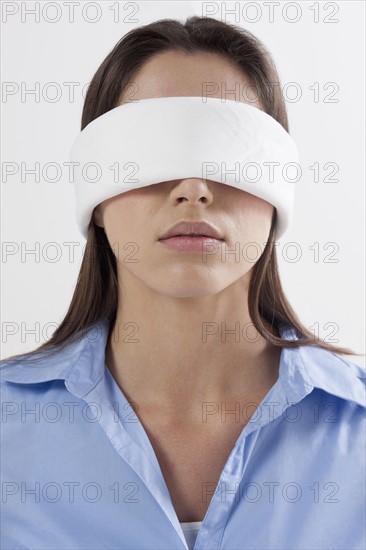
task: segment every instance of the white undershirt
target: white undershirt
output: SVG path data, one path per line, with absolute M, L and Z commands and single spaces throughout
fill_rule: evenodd
M 192 550 L 194 546 L 199 530 L 202 524 L 202 520 L 197 522 L 180 522 L 182 529 L 186 539 L 189 550 Z

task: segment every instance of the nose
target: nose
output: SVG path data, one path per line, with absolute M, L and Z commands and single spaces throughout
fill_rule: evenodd
M 171 191 L 170 196 L 171 201 L 175 204 L 183 202 L 191 203 L 193 205 L 199 203 L 210 204 L 213 199 L 212 193 L 205 179 L 195 178 L 186 178 L 181 180 L 175 185 Z

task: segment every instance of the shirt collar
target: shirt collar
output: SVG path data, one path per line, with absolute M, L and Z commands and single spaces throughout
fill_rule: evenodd
M 332 352 L 315 345 L 310 346 L 301 346 L 297 348 L 283 348 L 281 356 L 279 377 L 287 389 L 287 393 L 300 398 L 305 388 L 318 388 L 328 393 L 346 400 L 352 401 L 366 408 L 366 372 L 362 367 Z M 287 340 L 295 340 L 299 339 L 295 328 L 281 323 L 279 327 L 281 337 Z
M 31 384 L 47 382 L 54 380 L 64 380 L 67 388 L 70 392 L 79 397 L 84 397 L 98 382 L 104 374 L 105 364 L 105 350 L 109 329 L 108 322 L 101 321 L 82 331 L 72 343 L 48 358 L 47 351 L 38 353 L 27 361 L 27 354 L 24 355 L 24 359 L 18 358 L 15 362 L 4 360 L 1 365 L 0 374 L 2 380 L 23 384 Z
M 47 359 L 47 354 L 40 353 L 33 357 L 33 362 L 27 362 L 27 354 L 13 362 L 5 360 L 0 363 L 0 375 L 2 380 L 23 384 L 33 384 L 46 382 L 59 379 L 64 380 L 66 388 L 76 396 L 82 398 L 94 388 L 104 375 L 105 369 L 105 349 L 109 332 L 109 322 L 102 320 L 85 330 L 77 340 Z M 352 362 L 344 359 L 334 353 L 314 345 L 295 348 L 283 348 L 280 361 L 279 378 L 293 402 L 300 399 L 314 388 L 318 388 L 343 399 L 352 401 L 365 407 L 365 383 L 366 375 L 364 369 Z M 279 329 L 281 337 L 287 340 L 298 340 L 295 328 L 281 323 Z

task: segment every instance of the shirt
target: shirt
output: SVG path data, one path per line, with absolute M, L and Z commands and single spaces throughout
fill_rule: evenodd
M 154 450 L 142 424 L 105 363 L 105 350 L 109 327 L 104 320 L 84 331 L 81 339 L 74 338 L 65 349 L 48 359 L 41 354 L 34 364 L 21 357 L 12 364 L 5 359 L 1 364 L 1 484 L 2 488 L 1 549 L 95 549 L 182 550 L 188 548 L 183 531 L 175 511 Z M 254 412 L 253 404 L 240 404 L 235 414 L 246 414 L 249 420 L 238 437 L 223 469 L 216 487 L 205 486 L 203 496 L 212 496 L 193 549 L 282 549 L 365 549 L 365 370 L 331 352 L 314 345 L 281 350 L 278 378 Z M 284 324 L 280 329 L 281 338 L 298 339 L 294 328 Z

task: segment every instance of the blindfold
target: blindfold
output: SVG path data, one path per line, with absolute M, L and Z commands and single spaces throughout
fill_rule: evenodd
M 77 223 L 81 233 L 86 238 L 93 209 L 104 200 L 128 191 L 161 182 L 189 178 L 201 178 L 228 185 L 247 192 L 270 203 L 277 209 L 276 239 L 284 234 L 291 222 L 294 202 L 295 182 L 298 178 L 298 153 L 296 145 L 289 133 L 271 116 L 250 104 L 217 98 L 203 98 L 198 96 L 144 98 L 114 108 L 90 122 L 77 136 L 71 147 L 70 160 L 75 163 L 74 182 Z

